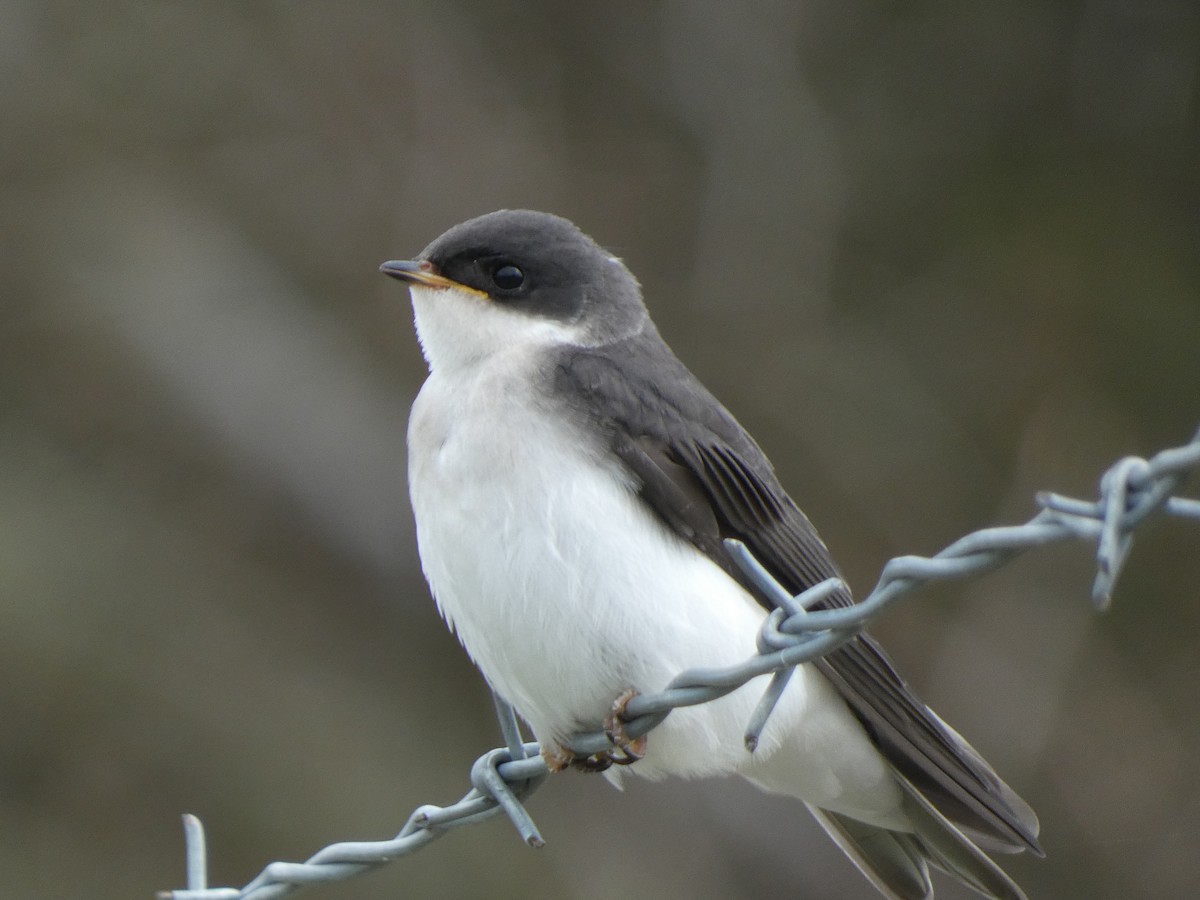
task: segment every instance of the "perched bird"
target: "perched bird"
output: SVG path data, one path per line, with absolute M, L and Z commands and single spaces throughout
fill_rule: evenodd
M 797 668 L 753 753 L 743 743 L 743 731 L 765 684 L 766 675 L 711 703 L 676 710 L 643 740 L 622 739 L 619 713 L 631 695 L 659 690 L 685 668 L 733 665 L 751 656 L 770 601 L 740 573 L 722 540 L 737 537 L 784 587 L 795 593 L 838 574 L 827 547 L 782 486 L 757 443 L 671 352 L 648 315 L 638 282 L 622 263 L 565 219 L 534 211 L 502 210 L 458 224 L 432 242 L 415 260 L 386 262 L 380 270 L 410 285 L 417 334 L 430 372 L 412 408 L 408 434 L 409 484 L 422 566 L 439 609 L 487 680 L 527 721 L 555 770 L 573 761 L 564 745 L 571 735 L 608 725 L 622 749 L 611 756 L 647 778 L 737 773 L 768 791 L 798 797 L 880 893 L 905 900 L 931 897 L 930 864 L 986 896 L 1013 900 L 1025 894 L 984 852 L 1039 851 L 1036 815 L 960 736 L 914 695 L 877 643 L 863 633 L 830 655 Z M 824 603 L 835 607 L 853 603 L 844 590 Z M 607 759 L 579 760 L 600 768 Z

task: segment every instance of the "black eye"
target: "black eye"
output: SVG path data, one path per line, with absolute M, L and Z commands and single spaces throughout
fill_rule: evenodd
M 504 264 L 495 269 L 492 274 L 492 280 L 499 289 L 507 291 L 520 288 L 525 279 L 523 271 L 515 265 L 509 264 Z

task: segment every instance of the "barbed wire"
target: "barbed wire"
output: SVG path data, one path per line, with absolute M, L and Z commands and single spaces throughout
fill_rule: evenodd
M 646 734 L 677 708 L 705 703 L 732 692 L 757 676 L 771 674 L 770 683 L 746 727 L 745 744 L 752 751 L 795 666 L 829 653 L 858 633 L 886 607 L 930 582 L 961 579 L 995 569 L 1028 549 L 1069 539 L 1083 539 L 1096 544 L 1096 574 L 1092 588 L 1092 601 L 1101 611 L 1110 605 L 1115 583 L 1131 550 L 1134 530 L 1155 513 L 1200 520 L 1200 500 L 1175 496 L 1187 476 L 1200 466 L 1200 433 L 1198 429 L 1188 444 L 1160 452 L 1152 458 L 1126 457 L 1110 467 L 1100 480 L 1098 500 L 1085 501 L 1046 492 L 1036 495 L 1041 511 L 1023 525 L 986 528 L 963 537 L 930 558 L 911 555 L 897 557 L 887 562 L 873 591 L 851 607 L 814 610 L 809 608 L 844 585 L 839 578 L 825 581 L 793 597 L 770 576 L 741 542 L 730 540 L 725 543 L 746 574 L 777 603 L 760 630 L 757 654 L 735 667 L 685 670 L 661 692 L 636 696 L 624 707 L 625 733 L 630 739 Z M 538 743 L 524 741 L 513 708 L 496 695 L 496 711 L 506 746 L 491 750 L 477 759 L 470 772 L 471 790 L 450 806 L 423 805 L 415 810 L 395 838 L 383 841 L 333 843 L 301 863 L 273 862 L 243 888 L 208 888 L 204 829 L 197 816 L 184 815 L 187 888 L 158 893 L 160 900 L 264 900 L 285 896 L 307 885 L 347 879 L 417 851 L 452 830 L 506 814 L 526 845 L 538 848 L 545 843 L 522 801 L 542 784 L 549 773 Z M 603 731 L 575 736 L 567 746 L 579 755 L 602 753 L 613 746 Z

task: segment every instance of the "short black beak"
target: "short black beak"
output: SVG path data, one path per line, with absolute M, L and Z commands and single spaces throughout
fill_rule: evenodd
M 397 279 L 408 281 L 421 281 L 424 277 L 434 273 L 432 265 L 427 262 L 423 263 L 417 260 L 392 260 L 383 263 L 379 268 L 381 272 Z
M 426 260 L 394 260 L 383 263 L 379 268 L 381 272 L 397 279 L 413 284 L 436 289 L 453 289 L 487 298 L 484 292 L 461 284 L 440 274 L 432 263 Z

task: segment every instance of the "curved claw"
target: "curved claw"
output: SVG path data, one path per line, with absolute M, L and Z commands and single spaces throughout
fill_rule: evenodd
M 613 750 L 607 753 L 611 765 L 630 765 L 645 756 L 647 741 L 646 734 L 631 739 L 625 731 L 626 720 L 624 716 L 627 704 L 640 693 L 631 687 L 619 695 L 605 719 L 604 726 L 605 733 L 614 746 L 614 750 L 620 752 L 619 757 Z

